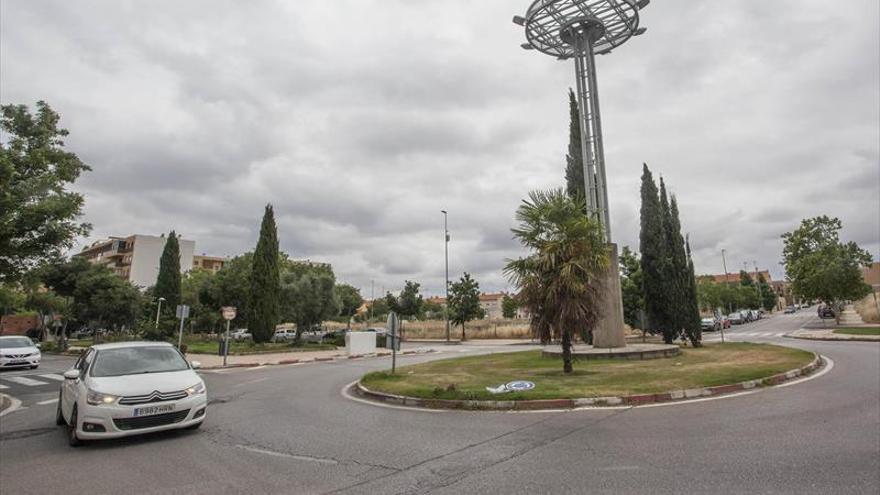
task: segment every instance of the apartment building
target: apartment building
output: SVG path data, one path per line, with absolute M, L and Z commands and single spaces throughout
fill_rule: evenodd
M 228 259 L 224 257 L 210 256 L 204 254 L 200 255 L 194 255 L 192 267 L 194 269 L 200 269 L 209 270 L 216 273 L 218 271 L 223 268 Z
M 155 285 L 159 270 L 159 261 L 167 240 L 165 235 L 157 236 L 136 234 L 125 237 L 113 237 L 95 242 L 73 256 L 84 258 L 95 264 L 100 264 L 108 267 L 121 277 L 127 279 L 134 285 L 144 288 Z M 182 273 L 190 270 L 194 265 L 194 257 L 195 241 L 178 238 L 180 249 L 180 265 Z M 201 258 L 214 258 L 204 256 Z

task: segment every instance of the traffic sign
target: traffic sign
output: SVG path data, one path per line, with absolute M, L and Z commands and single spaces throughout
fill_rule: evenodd
M 235 307 L 222 307 L 221 310 L 223 318 L 228 321 L 228 320 L 232 320 L 236 318 L 237 311 Z
M 180 319 L 184 319 L 189 317 L 190 311 L 190 306 L 186 305 L 178 305 L 176 308 L 176 318 Z

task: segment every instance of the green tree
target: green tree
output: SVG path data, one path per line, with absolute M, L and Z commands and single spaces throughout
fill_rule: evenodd
M 277 232 L 272 205 L 268 204 L 265 208 L 264 215 L 261 223 L 260 236 L 254 253 L 250 280 L 249 307 L 249 329 L 256 343 L 268 342 L 273 337 L 275 328 L 279 321 L 280 309 L 280 287 L 279 250 Z
M 80 321 L 86 321 L 99 328 L 118 328 L 122 326 L 133 327 L 142 302 L 142 297 L 140 291 L 128 281 L 119 277 L 110 270 L 96 265 L 96 270 L 91 270 L 78 280 L 74 294 L 74 311 Z
M 523 307 L 530 312 L 532 331 L 543 342 L 549 342 L 553 338 L 561 339 L 563 359 L 563 372 L 573 372 L 571 352 L 573 335 L 583 328 L 592 328 L 598 319 L 601 274 L 608 267 L 609 255 L 600 224 L 587 216 L 584 201 L 571 199 L 563 190 L 533 191 L 515 213 L 519 226 L 511 230 L 522 245 L 531 251 L 527 257 L 508 261 L 503 272 L 519 290 L 518 297 Z
M 222 307 L 228 306 L 237 308 L 236 317 L 231 323 L 235 328 L 247 328 L 249 311 L 248 299 L 251 286 L 250 279 L 253 263 L 253 253 L 249 252 L 231 259 L 207 282 L 199 290 L 199 301 L 218 315 Z
M 684 326 L 686 334 L 691 343 L 695 347 L 700 347 L 702 338 L 702 328 L 699 307 L 694 268 L 689 241 L 686 237 L 685 242 L 687 265 L 685 276 L 685 291 L 686 301 Z
M 624 246 L 620 255 L 619 260 L 621 279 L 621 288 L 625 323 L 631 327 L 641 329 L 643 325 L 641 321 L 641 315 L 644 310 L 643 278 L 640 259 L 638 253 L 633 252 L 628 246 Z
M 502 299 L 501 303 L 502 309 L 502 317 L 510 319 L 516 318 L 517 312 L 519 305 L 516 299 L 507 294 L 505 294 Z
M 461 340 L 466 340 L 466 335 L 465 326 L 467 322 L 484 316 L 484 312 L 480 305 L 480 293 L 478 281 L 473 280 L 466 271 L 459 281 L 450 284 L 448 305 L 450 313 L 450 321 L 455 325 L 461 326 L 462 335 Z
M 421 284 L 407 280 L 403 289 L 397 299 L 397 308 L 394 310 L 402 317 L 413 318 L 421 313 L 424 302 L 423 298 L 419 292 Z
M 872 255 L 853 242 L 842 243 L 839 239 L 839 232 L 843 226 L 839 219 L 820 216 L 802 220 L 798 229 L 781 235 L 784 243 L 783 252 L 783 262 L 794 293 L 804 298 L 819 300 L 838 307 L 843 300 L 858 300 L 871 292 L 870 286 L 864 282 L 860 268 L 872 264 Z M 838 324 L 840 311 L 835 311 L 836 316 Z
M 212 331 L 218 329 L 221 323 L 222 317 L 218 308 L 213 307 L 212 301 L 210 294 L 216 274 L 211 270 L 198 268 L 188 271 L 181 281 L 181 303 L 191 306 L 190 323 L 195 331 Z
M 570 88 L 569 93 L 569 110 L 570 114 L 569 137 L 568 152 L 566 156 L 566 168 L 565 173 L 567 194 L 574 200 L 586 198 L 583 160 L 579 111 L 578 104 L 574 93 Z
M 767 311 L 772 311 L 775 309 L 777 302 L 777 297 L 771 286 L 767 282 L 762 273 L 759 273 L 758 278 L 758 284 L 761 300 L 761 306 Z
M 690 291 L 693 284 L 693 277 L 689 268 L 688 256 L 682 234 L 676 196 L 672 196 L 667 205 L 665 184 L 661 177 L 661 208 L 664 214 L 665 239 L 667 244 L 667 254 L 669 254 L 668 273 L 666 284 L 671 303 L 668 309 L 669 320 L 671 324 L 672 338 L 680 337 L 689 339 L 694 347 L 700 347 L 700 335 L 699 314 L 694 315 L 692 311 L 696 304 L 696 290 Z
M 340 311 L 340 304 L 334 289 L 336 283 L 332 268 L 328 265 L 313 265 L 291 261 L 284 263 L 281 288 L 281 301 L 282 315 L 286 321 L 292 321 L 296 323 L 297 331 L 294 344 L 299 345 L 302 332 L 320 326 L 323 321 L 339 315 Z
M 176 234 L 173 229 L 167 237 L 163 251 L 159 261 L 159 271 L 153 293 L 156 298 L 164 298 L 162 305 L 162 319 L 160 327 L 164 335 L 169 336 L 173 333 L 175 325 L 174 317 L 177 307 L 181 302 L 181 272 L 179 242 Z
M 13 314 L 24 308 L 27 296 L 22 290 L 18 283 L 0 282 L 0 315 L 6 315 Z
M 334 291 L 340 307 L 340 315 L 346 318 L 347 328 L 350 329 L 351 319 L 356 315 L 358 310 L 363 304 L 363 299 L 358 289 L 348 284 L 339 284 L 334 287 Z
M 82 213 L 83 195 L 67 190 L 83 172 L 90 170 L 74 153 L 65 151 L 63 138 L 68 135 L 68 130 L 58 127 L 60 117 L 46 102 L 39 101 L 33 116 L 25 105 L 5 105 L 1 107 L 0 130 L 8 136 L 5 143 L 0 141 L 0 282 L 17 280 L 29 269 L 59 257 L 66 250 L 71 248 L 77 236 L 89 234 L 90 224 L 76 222 Z
M 671 303 L 671 296 L 668 291 L 667 282 L 669 258 L 665 236 L 663 212 L 657 187 L 652 175 L 645 163 L 641 180 L 640 241 L 641 264 L 643 281 L 644 306 L 647 319 L 645 328 L 652 333 L 663 333 L 665 341 L 672 342 L 668 312 Z
M 391 293 L 387 293 L 385 297 L 378 298 L 370 302 L 370 310 L 367 316 L 373 320 L 381 321 L 386 319 L 388 314 L 391 310 L 389 303 L 388 297 Z M 391 300 L 395 301 L 396 305 L 396 298 L 391 294 Z
M 422 318 L 432 320 L 439 319 L 443 319 L 445 315 L 444 310 L 444 306 L 440 303 L 429 300 L 425 300 L 422 306 L 422 313 L 419 318 Z

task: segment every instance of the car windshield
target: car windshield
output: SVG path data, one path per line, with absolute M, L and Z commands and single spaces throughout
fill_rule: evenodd
M 14 337 L 12 338 L 6 338 L 0 339 L 0 348 L 22 348 L 31 347 L 35 344 L 27 337 Z
M 171 347 L 130 347 L 99 350 L 96 355 L 94 364 L 91 370 L 91 375 L 95 377 L 106 377 L 150 373 L 172 372 L 186 370 L 189 366 L 177 350 Z

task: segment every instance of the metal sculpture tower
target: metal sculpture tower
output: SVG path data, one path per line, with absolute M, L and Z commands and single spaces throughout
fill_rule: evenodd
M 633 37 L 643 34 L 646 28 L 639 27 L 639 11 L 648 5 L 649 0 L 534 0 L 523 16 L 514 16 L 513 22 L 524 27 L 527 42 L 521 45 L 524 49 L 534 49 L 562 60 L 574 58 L 586 197 L 588 210 L 602 225 L 606 241 L 611 245 L 611 268 L 606 278 L 606 302 L 601 320 L 594 335 L 594 345 L 605 347 L 624 347 L 622 306 L 617 260 L 616 245 L 612 244 L 604 154 L 597 87 L 595 55 L 604 55 Z

